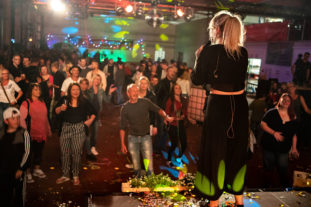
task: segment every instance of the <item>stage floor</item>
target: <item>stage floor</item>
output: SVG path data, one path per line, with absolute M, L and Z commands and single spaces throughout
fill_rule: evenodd
M 52 137 L 47 140 L 43 153 L 43 158 L 41 167 L 48 177 L 43 179 L 34 178 L 36 183 L 27 184 L 27 196 L 26 207 L 51 207 L 60 206 L 60 204 L 70 202 L 75 206 L 85 206 L 87 194 L 91 193 L 94 195 L 103 195 L 106 193 L 121 192 L 121 183 L 127 181 L 129 177 L 133 175 L 132 170 L 125 167 L 125 164 L 129 163 L 130 155 L 123 155 L 120 151 L 119 124 L 120 122 L 120 106 L 116 106 L 109 104 L 104 106 L 104 112 L 101 119 L 102 125 L 99 129 L 99 135 L 96 146 L 99 152 L 97 164 L 86 162 L 85 153 L 82 157 L 82 163 L 80 177 L 81 185 L 77 186 L 73 186 L 72 182 L 67 182 L 58 186 L 54 181 L 62 175 L 61 170 L 60 161 L 59 138 L 55 132 Z M 187 164 L 188 172 L 195 173 L 196 169 L 197 159 L 199 152 L 202 127 L 199 125 L 191 125 L 187 126 L 188 144 L 186 154 L 189 164 Z M 263 168 L 260 148 L 256 152 L 249 160 L 246 178 L 246 190 L 253 189 L 263 188 Z M 289 166 L 291 172 L 296 169 L 300 170 L 311 169 L 311 149 L 306 149 L 300 152 L 300 160 L 290 161 Z M 168 174 L 172 177 L 176 176 L 176 171 L 167 167 L 165 156 L 154 156 L 154 168 L 156 174 L 161 173 Z M 275 182 L 273 187 L 277 187 L 278 181 L 276 176 Z
M 311 194 L 307 192 L 303 191 L 291 191 L 289 192 L 249 192 L 244 194 L 244 206 L 247 207 L 311 207 Z M 153 206 L 149 204 L 145 205 L 134 196 L 122 195 L 107 195 L 105 196 L 93 196 L 88 199 L 88 206 L 97 207 L 126 207 L 149 206 Z M 234 200 L 234 196 L 230 194 L 224 194 L 220 199 L 220 206 L 233 206 Z M 199 202 L 193 202 L 188 201 L 188 202 L 181 203 L 177 206 L 184 206 L 182 207 L 191 206 L 200 206 Z M 164 203 L 163 205 L 154 205 L 159 207 L 166 206 Z

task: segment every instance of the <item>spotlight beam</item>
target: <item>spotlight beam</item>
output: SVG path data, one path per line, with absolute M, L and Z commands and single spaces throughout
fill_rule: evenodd
M 60 0 L 50 0 L 49 3 L 51 9 L 56 12 L 65 12 L 66 10 L 66 6 L 64 2 Z

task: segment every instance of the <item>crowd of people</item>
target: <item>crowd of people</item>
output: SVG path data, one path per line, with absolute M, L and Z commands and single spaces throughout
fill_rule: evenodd
M 163 150 L 168 152 L 167 165 L 173 168 L 173 161 L 179 163 L 187 148 L 186 122 L 197 123 L 188 116 L 187 112 L 192 82 L 197 85 L 211 84 L 206 104 L 206 110 L 202 136 L 200 157 L 195 183 L 196 193 L 211 200 L 210 206 L 218 206 L 218 199 L 224 190 L 235 195 L 237 206 L 243 206 L 242 194 L 245 182 L 249 128 L 253 131 L 258 143 L 262 143 L 263 161 L 268 185 L 271 172 L 276 167 L 279 173 L 281 186 L 288 186 L 288 154 L 295 158 L 299 157 L 299 150 L 308 140 L 305 133 L 304 114 L 311 114 L 311 110 L 308 106 L 303 96 L 298 94 L 294 84 L 272 82 L 268 93 L 258 89 L 256 99 L 248 106 L 244 88 L 248 62 L 247 50 L 243 47 L 243 25 L 239 17 L 226 12 L 219 12 L 212 20 L 209 26 L 211 43 L 199 48 L 196 53 L 196 64 L 194 70 L 185 63 L 178 63 L 172 59 L 169 64 L 166 60 L 156 61 L 145 58 L 137 64 L 106 58 L 101 62 L 97 53 L 93 58 L 64 50 L 48 50 L 38 55 L 35 50 L 27 51 L 9 56 L 1 51 L 0 74 L 1 82 L 0 97 L 0 188 L 7 193 L 0 195 L 0 203 L 11 204 L 14 191 L 16 205 L 23 206 L 23 199 L 25 182 L 34 183 L 33 176 L 43 178 L 48 177 L 40 167 L 45 144 L 53 131 L 57 131 L 60 138 L 60 143 L 62 176 L 56 180 L 57 185 L 73 179 L 73 185 L 80 185 L 79 174 L 83 150 L 88 160 L 95 161 L 99 153 L 96 148 L 102 113 L 104 109 L 103 103 L 112 103 L 121 106 L 120 134 L 121 152 L 131 154 L 134 176 L 142 176 L 143 168 L 149 176 L 153 171 L 153 157 L 160 155 Z M 144 160 L 145 167 L 141 168 L 141 154 Z M 167 147 L 168 139 L 172 144 Z M 178 146 L 178 153 L 173 153 Z M 127 143 L 125 136 L 128 130 Z
M 7 144 L 8 128 L 16 128 L 13 134 L 22 129 L 21 135 L 30 139 L 27 144 L 29 151 L 22 150 L 17 154 L 23 154 L 23 172 L 18 178 L 21 182 L 17 185 L 13 183 L 0 186 L 12 193 L 16 187 L 22 193 L 24 182 L 31 183 L 35 182 L 33 176 L 43 178 L 48 177 L 40 167 L 46 141 L 51 136 L 53 131 L 58 133 L 60 141 L 62 176 L 56 180 L 57 185 L 69 181 L 72 175 L 73 185 L 80 185 L 79 173 L 82 153 L 85 148 L 86 158 L 91 161 L 96 161 L 98 153 L 96 146 L 96 141 L 98 137 L 98 129 L 101 125 L 101 113 L 104 109 L 103 102 L 122 105 L 120 130 L 121 144 L 121 149 L 125 154 L 128 150 L 132 158 L 133 168 L 136 176 L 141 176 L 140 153 L 148 162 L 147 175 L 153 172 L 152 156 L 166 150 L 168 138 L 172 139 L 172 145 L 169 151 L 170 158 L 168 164 L 172 166 L 171 161 L 175 156 L 171 153 L 180 141 L 182 149 L 177 157 L 182 157 L 187 145 L 185 134 L 184 122 L 187 118 L 187 103 L 190 91 L 190 74 L 192 70 L 184 63 L 179 65 L 173 60 L 169 63 L 165 60 L 158 62 L 145 58 L 136 65 L 132 63 L 116 62 L 111 59 L 101 62 L 96 54 L 94 58 L 84 57 L 78 58 L 75 52 L 49 50 L 46 54 L 53 55 L 48 58 L 36 58 L 34 51 L 29 51 L 19 54 L 14 54 L 8 64 L 4 54 L 0 66 L 1 79 L 0 100 L 1 112 L 0 119 L 1 129 L 4 129 L 1 140 L 1 148 Z M 129 127 L 128 148 L 124 141 L 125 130 Z M 8 160 L 15 163 L 16 170 L 20 169 L 15 156 Z M 1 168 L 1 175 L 12 176 L 12 171 L 9 172 Z M 11 118 L 18 123 L 18 127 L 11 125 Z M 13 194 L 9 194 L 4 201 L 8 203 Z M 151 137 L 157 136 L 154 146 Z M 6 114 L 15 112 L 11 117 Z M 166 125 L 170 126 L 168 132 Z M 145 109 L 143 114 L 141 109 Z M 22 202 L 21 198 L 18 202 Z

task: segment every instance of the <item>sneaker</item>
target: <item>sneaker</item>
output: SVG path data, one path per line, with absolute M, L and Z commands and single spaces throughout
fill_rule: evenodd
M 76 185 L 80 185 L 80 181 L 78 176 L 74 176 L 73 179 L 73 185 L 78 186 Z
M 133 169 L 133 164 L 125 164 L 125 167 L 129 169 Z
M 95 147 L 91 147 L 91 151 L 93 155 L 97 156 L 99 154 L 96 149 Z
M 34 176 L 41 178 L 46 178 L 46 176 L 44 172 L 40 169 L 34 169 L 33 173 L 33 177 Z
M 27 173 L 26 176 L 26 182 L 29 183 L 34 183 L 35 181 L 33 179 L 31 174 L 29 173 Z
M 61 177 L 56 180 L 56 184 L 60 184 L 66 182 L 70 180 L 70 178 L 63 176 Z

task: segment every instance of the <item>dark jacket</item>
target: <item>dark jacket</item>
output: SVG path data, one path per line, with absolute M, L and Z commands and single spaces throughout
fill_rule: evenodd
M 157 102 L 160 107 L 164 110 L 165 110 L 165 106 L 168 98 L 169 98 L 171 84 L 172 86 L 174 82 L 175 81 L 171 81 L 166 78 L 164 79 L 163 79 L 159 82 L 158 87 Z
M 24 129 L 20 127 L 13 133 L 6 133 L 5 128 L 0 129 L 0 173 L 16 173 L 17 170 L 20 170 L 25 171 L 28 166 L 28 163 L 30 158 L 29 153 L 30 155 L 30 137 L 27 131 L 27 130 Z

